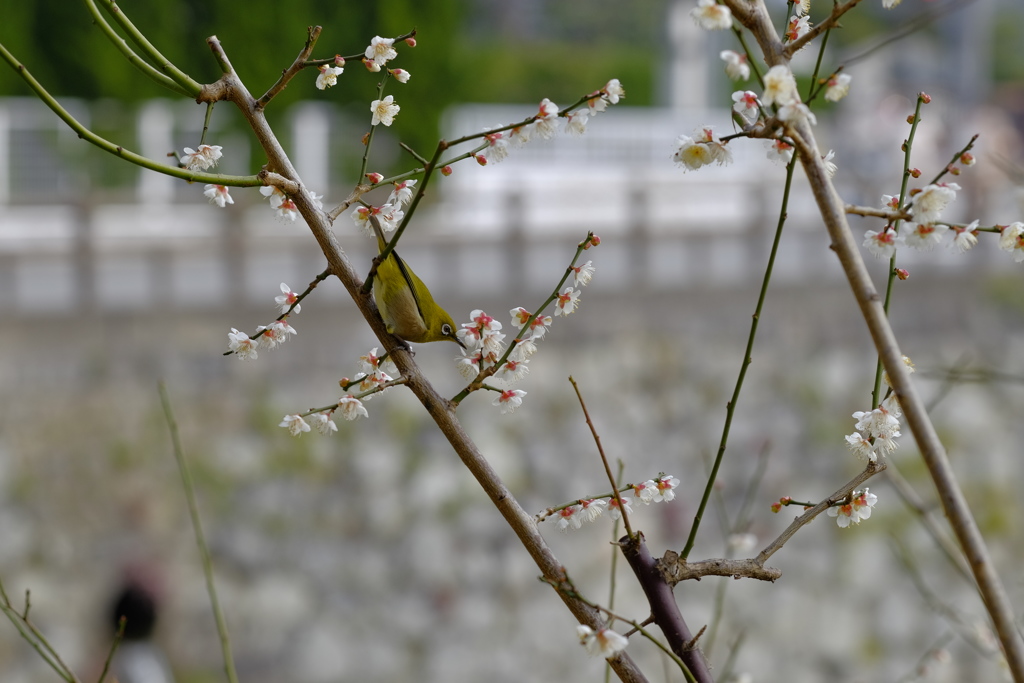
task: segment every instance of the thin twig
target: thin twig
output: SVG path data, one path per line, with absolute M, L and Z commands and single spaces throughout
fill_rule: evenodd
M 698 530 L 721 466 L 727 446 L 732 421 L 747 371 L 753 359 L 752 354 L 761 314 L 765 301 L 788 212 L 788 204 L 796 161 L 795 155 L 787 166 L 782 201 L 773 242 L 752 320 L 746 346 L 732 396 L 727 404 L 725 420 L 717 454 L 700 503 L 696 513 L 685 545 L 681 553 L 683 560 L 687 558 L 695 543 Z
M 305 45 L 291 65 L 284 71 L 278 80 L 257 102 L 257 108 L 262 109 L 279 93 L 287 86 L 290 80 L 302 70 L 312 51 L 321 32 L 322 27 L 318 25 L 309 28 Z
M 841 5 L 835 5 L 830 15 L 826 19 L 810 29 L 810 31 L 794 41 L 785 45 L 783 54 L 786 59 L 790 58 L 798 51 L 823 32 L 828 30 L 837 24 L 840 17 L 860 3 L 862 0 L 849 0 Z
M 117 631 L 116 632 L 102 670 L 96 683 L 104 683 L 112 661 L 115 654 L 123 638 L 127 620 L 126 616 L 121 615 L 119 619 Z
M 197 546 L 199 550 L 207 588 L 221 645 L 225 670 L 229 683 L 238 683 L 226 621 L 220 605 L 215 585 L 212 562 L 202 526 L 195 495 L 194 486 L 186 458 L 181 445 L 177 423 L 174 416 L 165 384 L 161 381 L 158 386 L 163 411 L 169 428 L 174 456 L 179 468 Z
M 627 535 L 631 539 L 635 537 L 629 521 L 627 511 L 619 494 L 617 485 L 601 443 L 600 437 L 590 416 L 583 397 L 577 383 L 571 375 L 567 380 L 572 384 L 585 417 L 586 422 L 589 427 L 598 450 L 606 474 L 614 492 L 614 496 L 626 530 Z

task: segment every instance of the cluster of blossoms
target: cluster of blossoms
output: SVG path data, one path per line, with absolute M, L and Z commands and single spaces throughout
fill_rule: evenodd
M 412 201 L 414 194 L 414 187 L 417 183 L 417 179 L 408 179 L 403 181 L 394 183 L 394 188 L 385 203 L 379 207 L 369 206 L 357 206 L 350 214 L 353 221 L 366 235 L 373 237 L 375 234 L 369 218 L 375 216 L 384 234 L 390 233 L 398 228 L 405 216 L 404 208 Z M 378 174 L 368 174 L 371 181 L 375 183 L 383 178 Z
M 557 134 L 559 125 L 559 108 L 555 103 L 545 97 L 539 105 L 538 112 L 530 122 L 506 130 L 485 134 L 484 139 L 488 145 L 473 157 L 481 166 L 500 162 L 507 157 L 510 147 L 522 147 L 536 136 L 546 140 Z M 605 111 L 609 104 L 614 105 L 625 97 L 625 90 L 618 79 L 610 79 L 604 87 L 588 95 L 587 107 L 565 113 L 565 132 L 575 135 L 585 134 L 587 124 L 591 118 Z
M 859 524 L 862 520 L 870 518 L 872 509 L 877 502 L 877 496 L 866 489 L 853 491 L 850 495 L 849 502 L 828 509 L 826 514 L 836 518 L 839 527 L 846 528 L 853 524 Z
M 456 334 L 464 346 L 461 356 L 455 359 L 459 371 L 468 380 L 475 379 L 481 372 L 502 363 L 492 376 L 508 385 L 518 382 L 529 372 L 529 358 L 537 351 L 537 344 L 545 335 L 553 321 L 553 317 L 539 313 L 535 315 L 524 308 L 519 307 L 509 310 L 513 328 L 520 330 L 519 335 L 514 341 L 512 350 L 505 356 L 505 335 L 502 331 L 502 323 L 478 308 L 470 313 L 470 322 L 462 324 Z M 581 291 L 575 288 L 586 286 L 591 280 L 596 269 L 589 259 L 585 264 L 570 267 L 574 283 L 556 295 L 554 316 L 568 316 L 576 309 Z M 521 405 L 526 391 L 508 388 L 500 391 L 498 397 L 491 403 L 501 409 L 502 414 L 512 412 Z M 590 235 L 587 246 L 600 244 L 600 237 Z
M 656 479 L 651 479 L 624 488 L 617 499 L 614 495 L 592 499 L 582 499 L 575 503 L 557 510 L 547 518 L 555 522 L 560 530 L 579 529 L 584 522 L 591 522 L 601 517 L 607 506 L 611 519 L 620 519 L 622 511 L 619 506 L 620 499 L 627 515 L 632 513 L 632 503 L 647 505 L 652 503 L 672 501 L 675 497 L 675 490 L 681 481 L 676 477 L 662 474 Z
M 859 457 L 876 462 L 879 456 L 884 456 L 898 448 L 897 438 L 901 436 L 899 418 L 903 413 L 894 394 L 880 403 L 878 407 L 870 411 L 858 411 L 852 414 L 856 421 L 854 433 L 844 437 L 849 449 Z
M 938 222 L 942 211 L 956 198 L 956 194 L 961 188 L 957 183 L 934 183 L 926 186 L 913 194 L 908 207 L 913 220 L 904 224 L 902 232 L 898 234 L 892 226 L 888 225 L 880 231 L 869 230 L 865 232 L 864 247 L 878 258 L 891 258 L 898 247 L 904 246 L 920 250 L 929 250 L 942 243 L 944 234 L 953 233 L 953 238 L 949 245 L 961 253 L 968 251 L 976 244 L 979 221 L 974 221 L 966 225 L 951 225 Z M 882 206 L 890 210 L 900 210 L 899 195 L 882 195 Z M 1024 260 L 1024 250 L 1020 257 L 1015 260 Z M 1003 239 L 999 247 L 1005 249 Z
M 580 642 L 592 656 L 607 658 L 611 657 L 624 650 L 628 644 L 628 638 L 608 628 L 603 628 L 596 630 L 582 624 L 577 626 L 577 632 Z
M 268 199 L 271 207 L 279 218 L 286 219 L 294 222 L 299 216 L 298 210 L 294 200 L 275 186 L 261 186 L 260 193 Z M 322 196 L 311 193 L 312 198 L 314 205 L 318 208 L 322 208 Z
M 229 334 L 229 350 L 242 360 L 257 360 L 259 349 L 271 350 L 286 342 L 291 334 L 296 336 L 297 332 L 288 322 L 288 316 L 292 314 L 300 314 L 301 306 L 298 302 L 299 295 L 291 290 L 287 283 L 281 283 L 280 287 L 282 294 L 275 297 L 275 304 L 280 307 L 281 318 L 265 326 L 257 326 L 257 336 L 252 337 L 233 328 Z
M 392 377 L 385 372 L 385 368 L 395 371 L 389 361 L 378 356 L 376 347 L 360 358 L 360 371 L 353 379 L 343 378 L 340 383 L 346 391 L 354 386 L 358 387 L 360 397 L 354 396 L 350 393 L 340 398 L 335 406 L 302 415 L 294 414 L 285 416 L 279 426 L 287 429 L 292 436 L 298 436 L 315 428 L 320 434 L 329 435 L 337 432 L 337 426 L 331 418 L 336 411 L 345 419 L 350 421 L 369 415 L 363 403 L 377 393 L 383 393 L 387 388 L 387 383 L 392 381 Z

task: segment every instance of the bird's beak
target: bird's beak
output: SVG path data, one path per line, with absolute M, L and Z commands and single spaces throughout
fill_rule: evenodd
M 452 338 L 463 350 L 467 350 L 467 348 L 463 342 L 457 336 L 453 336 Z

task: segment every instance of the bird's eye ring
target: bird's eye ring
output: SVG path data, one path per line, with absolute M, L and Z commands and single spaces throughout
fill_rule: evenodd
M 452 334 L 452 329 L 450 325 L 446 323 L 445 322 L 442 326 L 442 334 L 446 336 L 451 336 Z

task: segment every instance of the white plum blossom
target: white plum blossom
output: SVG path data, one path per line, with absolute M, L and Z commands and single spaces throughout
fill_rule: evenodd
M 774 104 L 781 106 L 794 103 L 799 101 L 796 81 L 788 66 L 778 65 L 769 69 L 764 78 L 764 92 L 761 99 L 765 107 Z
M 558 295 L 555 304 L 555 316 L 568 316 L 576 309 L 581 292 L 580 292 L 569 285 L 562 293 Z
M 940 214 L 950 202 L 956 198 L 956 193 L 962 188 L 956 183 L 929 184 L 911 198 L 910 211 L 917 223 L 933 223 L 939 220 Z
M 963 227 L 951 226 L 955 234 L 951 246 L 956 249 L 959 253 L 963 253 L 969 250 L 978 243 L 976 231 L 980 220 L 976 220 Z
M 288 429 L 291 436 L 299 437 L 302 433 L 311 431 L 310 425 L 300 416 L 295 414 L 285 416 L 279 426 Z
M 999 244 L 999 249 L 1011 253 L 1015 262 L 1020 262 L 1024 261 L 1024 223 L 1020 222 L 1015 222 L 1002 229 Z
M 213 167 L 222 156 L 222 147 L 201 144 L 196 151 L 188 147 L 184 147 L 184 153 L 180 159 L 181 164 L 188 169 L 194 171 L 199 171 L 206 170 Z
M 318 67 L 320 74 L 317 76 L 315 84 L 318 89 L 324 90 L 337 84 L 337 77 L 343 73 L 344 68 L 339 66 L 330 66 L 325 64 Z
M 855 491 L 852 495 L 852 504 L 854 511 L 859 517 L 860 521 L 871 517 L 872 509 L 877 502 L 877 495 L 869 493 L 869 488 L 866 487 L 863 491 Z
M 522 404 L 523 398 L 527 392 L 516 389 L 502 391 L 496 399 L 492 403 L 492 405 L 500 407 L 502 414 L 511 413 Z
M 272 209 L 277 209 L 286 198 L 286 195 L 278 187 L 274 186 L 264 185 L 259 188 L 260 193 L 265 197 L 269 199 L 270 205 Z
M 793 146 L 790 144 L 780 139 L 767 141 L 767 158 L 777 164 L 787 164 L 791 161 L 793 153 Z
M 301 311 L 301 304 L 297 303 L 299 295 L 291 290 L 287 284 L 282 282 L 280 288 L 282 294 L 275 297 L 275 304 L 279 306 L 282 315 L 289 313 L 299 314 Z
M 508 141 L 501 132 L 485 135 L 485 139 L 488 143 L 488 147 L 485 148 L 482 153 L 489 163 L 498 163 L 507 157 L 508 153 Z
M 835 154 L 834 150 L 830 150 L 822 159 L 827 174 L 829 178 L 833 178 L 837 170 L 837 166 L 833 161 Z
M 589 499 L 580 501 L 580 508 L 578 514 L 579 519 L 583 522 L 589 522 L 594 521 L 601 516 L 607 503 L 602 499 Z
M 572 267 L 574 279 L 574 285 L 582 287 L 588 285 L 597 269 L 593 266 L 592 261 L 588 260 L 587 262 L 579 266 Z
M 388 95 L 382 100 L 375 100 L 371 103 L 370 110 L 372 113 L 371 125 L 375 126 L 382 123 L 385 126 L 391 126 L 400 110 L 400 106 L 394 103 L 394 99 L 392 95 Z
M 496 376 L 506 381 L 511 384 L 520 381 L 529 371 L 528 365 L 529 361 L 524 359 L 510 359 L 501 367 Z
M 871 516 L 872 508 L 877 502 L 877 496 L 870 493 L 868 487 L 861 491 L 855 491 L 851 493 L 849 503 L 829 508 L 826 514 L 836 518 L 839 527 L 846 528 L 853 524 L 859 524 L 862 520 L 867 519 Z
M 759 115 L 760 105 L 757 95 L 751 91 L 737 91 L 732 94 L 732 100 L 734 101 L 733 110 L 742 116 L 747 123 L 752 123 L 756 121 Z
M 676 162 L 691 171 L 713 162 L 724 165 L 732 162 L 731 152 L 727 149 L 726 144 L 716 140 L 711 126 L 704 126 L 695 130 L 693 138 L 681 134 L 676 141 L 679 147 L 673 157 Z
M 881 436 L 888 438 L 898 437 L 900 424 L 898 417 L 900 413 L 897 402 L 895 411 L 892 404 L 884 402 L 871 411 L 857 411 L 851 415 L 857 422 L 854 427 L 860 432 L 864 433 L 870 438 Z
M 887 226 L 883 231 L 866 231 L 863 246 L 867 248 L 869 252 L 878 258 L 891 258 L 895 252 L 897 245 L 897 236 L 895 232 L 892 228 Z
M 580 109 L 570 112 L 567 116 L 566 131 L 571 134 L 576 135 L 583 135 L 586 130 L 586 125 L 591 112 L 587 109 Z
M 544 139 L 549 139 L 555 135 L 557 131 L 558 115 L 558 108 L 556 104 L 552 102 L 547 98 L 544 98 L 540 104 L 536 120 L 534 124 L 536 132 Z
M 366 60 L 370 60 L 379 67 L 398 56 L 397 52 L 393 47 L 394 40 L 389 38 L 383 38 L 379 36 L 375 36 L 371 41 L 370 45 L 364 50 L 364 56 Z
M 337 425 L 330 418 L 330 413 L 320 412 L 309 416 L 313 426 L 319 434 L 328 435 L 338 431 Z
M 204 195 L 208 198 L 210 203 L 215 204 L 221 208 L 225 208 L 227 204 L 234 204 L 233 198 L 229 195 L 229 190 L 226 186 L 213 184 L 209 184 L 204 186 Z
M 509 137 L 509 142 L 515 147 L 521 147 L 528 143 L 531 139 L 536 126 L 534 123 L 531 123 L 513 128 L 510 132 Z
M 852 76 L 845 73 L 838 73 L 830 78 L 826 84 L 825 99 L 832 102 L 837 102 L 846 97 L 849 92 Z
M 896 211 L 899 210 L 900 200 L 899 195 L 893 195 L 883 194 L 881 199 L 883 207 Z
M 650 479 L 641 483 L 633 485 L 633 495 L 635 500 L 646 505 L 654 501 L 655 497 L 658 493 L 658 487 L 655 481 Z
M 610 104 L 617 104 L 620 98 L 625 98 L 625 90 L 618 79 L 610 79 L 602 89 Z
M 790 0 L 794 6 L 794 13 L 799 16 L 800 15 L 807 15 L 810 10 L 811 0 Z
M 675 496 L 675 489 L 680 484 L 680 480 L 670 475 L 666 475 L 660 477 L 655 483 L 656 492 L 652 499 L 655 503 L 663 501 L 668 502 L 673 500 Z
M 292 199 L 286 196 L 281 201 L 275 209 L 276 217 L 287 219 L 294 222 L 298 216 L 298 210 L 296 205 Z
M 817 125 L 816 117 L 806 104 L 796 101 L 784 104 L 779 107 L 777 116 L 780 121 L 791 123 L 796 123 L 800 121 L 806 121 L 813 125 Z
M 394 188 L 386 203 L 396 207 L 403 207 L 408 205 L 411 201 L 414 195 L 413 189 L 418 179 L 408 179 L 403 181 L 394 183 Z
M 750 67 L 747 61 L 746 55 L 730 50 L 725 50 L 720 53 L 720 57 L 725 63 L 725 70 L 728 77 L 735 81 L 745 81 L 749 79 L 750 75 Z
M 579 505 L 571 505 L 556 512 L 555 521 L 559 530 L 566 531 L 570 528 L 577 529 L 581 528 L 582 524 L 582 520 L 578 514 L 581 509 Z
M 788 42 L 793 42 L 805 35 L 810 31 L 811 27 L 808 15 L 798 16 L 794 15 L 789 21 L 785 33 Z
M 689 136 L 681 135 L 677 139 L 678 149 L 673 156 L 674 161 L 678 164 L 683 166 L 688 170 L 696 170 L 703 166 L 708 165 L 713 161 L 712 154 L 707 146 L 696 141 Z
M 697 7 L 691 10 L 690 15 L 699 26 L 706 30 L 729 30 L 732 26 L 732 17 L 731 10 L 726 6 L 717 4 L 714 0 L 699 0 Z
M 270 323 L 268 326 L 257 326 L 257 332 L 263 332 L 259 339 L 261 347 L 268 349 L 273 349 L 287 341 L 289 335 L 296 335 L 297 331 L 293 327 L 288 324 L 286 319 Z
M 948 230 L 948 226 L 941 224 L 925 224 L 908 222 L 904 226 L 904 230 L 901 234 L 901 241 L 907 246 L 919 250 L 927 251 L 932 249 L 937 245 L 941 244 L 942 237 Z
M 237 355 L 241 360 L 256 360 L 258 357 L 258 341 L 251 338 L 245 333 L 232 328 L 229 334 L 229 349 Z
M 360 400 L 350 395 L 346 395 L 338 400 L 338 407 L 345 419 L 350 421 L 362 417 L 368 417 L 368 413 Z
M 609 658 L 624 650 L 628 644 L 628 638 L 610 629 L 602 628 L 596 631 L 583 624 L 577 626 L 577 633 L 581 643 L 591 655 L 604 658 Z
M 874 444 L 859 432 L 854 432 L 853 434 L 844 436 L 848 447 L 857 457 L 874 462 L 877 460 Z
M 625 510 L 626 514 L 632 514 L 632 510 L 629 498 L 622 496 L 618 498 L 612 496 L 608 502 L 609 516 L 614 520 L 619 519 L 622 515 L 622 510 Z M 619 500 L 622 502 L 622 507 L 620 511 Z

